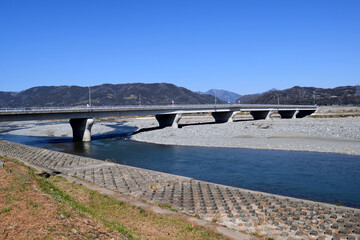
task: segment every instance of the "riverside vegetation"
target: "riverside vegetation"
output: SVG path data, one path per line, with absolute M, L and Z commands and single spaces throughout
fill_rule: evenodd
M 122 201 L 117 200 L 110 196 L 104 195 L 78 184 L 69 182 L 59 176 L 53 176 L 26 166 L 13 159 L 0 157 L 0 161 L 5 161 L 4 166 L 0 171 L 0 239 L 126 239 L 225 239 L 227 238 L 206 228 L 195 226 L 178 216 L 171 216 L 161 215 L 140 207 L 133 206 Z

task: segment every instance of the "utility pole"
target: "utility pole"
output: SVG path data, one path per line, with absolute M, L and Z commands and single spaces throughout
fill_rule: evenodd
M 91 107 L 91 93 L 90 86 L 88 86 L 89 94 L 89 107 Z
M 141 94 L 139 94 L 139 106 L 141 106 Z

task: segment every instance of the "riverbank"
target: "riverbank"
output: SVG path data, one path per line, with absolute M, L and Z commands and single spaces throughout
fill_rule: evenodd
M 107 196 L 98 192 L 104 190 L 82 182 L 78 183 L 67 181 L 67 177 L 53 176 L 30 167 L 26 167 L 21 163 L 11 158 L 4 158 L 0 156 L 0 161 L 4 164 L 0 168 L 0 183 L 1 189 L 0 200 L 0 239 L 113 239 L 133 240 L 138 239 L 185 239 L 214 239 L 230 239 L 210 229 L 202 227 L 197 224 L 192 225 L 191 221 L 167 205 L 159 205 L 158 207 L 145 203 L 134 205 L 135 202 L 118 193 L 110 193 L 107 189 Z M 253 239 L 249 236 L 245 236 L 248 240 Z M 156 207 L 157 212 L 153 211 Z
M 159 144 L 151 144 L 134 141 L 117 134 L 112 135 L 116 129 L 127 129 L 133 131 L 135 127 L 124 127 L 125 122 L 131 125 L 131 120 L 115 120 L 111 122 L 107 121 L 96 121 L 96 129 L 109 128 L 110 131 L 93 135 L 93 141 L 89 143 L 72 142 L 71 136 L 64 137 L 42 136 L 28 136 L 0 135 L 3 139 L 62 152 L 123 164 L 131 166 L 190 177 L 200 180 L 231 186 L 283 195 L 331 203 L 338 203 L 348 206 L 360 208 L 358 197 L 360 193 L 358 189 L 353 187 L 360 184 L 356 176 L 360 168 L 359 156 L 353 155 L 326 154 L 310 152 L 288 151 L 260 150 L 237 148 L 215 147 L 169 146 Z M 35 126 L 39 131 L 31 134 L 46 134 L 47 130 L 60 128 L 66 131 L 66 127 L 70 128 L 68 122 L 57 122 L 35 123 L 43 126 Z M 139 131 L 156 130 L 157 122 L 151 118 L 143 118 L 134 120 L 139 127 Z M 31 132 L 34 127 L 34 123 L 27 123 L 29 125 L 20 125 L 24 128 L 17 132 Z M 197 116 L 197 118 L 184 118 L 184 122 L 199 119 L 207 120 L 206 117 Z M 60 130 L 54 132 L 61 134 Z M 175 129 L 176 132 L 182 129 Z
M 131 202 L 159 204 L 194 217 L 189 221 L 206 226 L 210 224 L 215 227 L 217 231 L 236 239 L 255 239 L 250 236 L 230 229 L 247 232 L 264 238 L 279 239 L 358 239 L 360 232 L 358 224 L 360 220 L 360 214 L 359 209 L 345 207 L 265 193 L 201 181 L 191 178 L 143 169 L 69 154 L 0 140 L 0 155 L 15 158 L 29 166 L 44 170 L 50 174 L 41 174 L 44 176 L 52 174 L 60 175 L 73 182 L 80 183 L 86 187 L 93 187 L 108 194 L 110 192 L 125 195 Z M 68 192 L 73 185 L 65 185 L 66 194 L 72 195 L 75 200 L 80 201 L 83 197 L 76 188 L 73 192 Z M 146 226 L 143 221 L 134 221 L 134 231 L 139 229 L 139 222 Z M 163 240 L 169 236 L 163 229 L 160 222 L 161 230 L 155 233 L 164 233 L 165 237 L 158 238 Z M 114 213 L 118 217 L 123 215 L 115 213 L 116 206 L 109 209 L 109 213 Z M 50 187 L 49 193 L 58 192 L 54 187 Z M 124 220 L 124 227 L 130 221 L 128 216 Z M 154 222 L 159 223 L 156 217 Z M 140 215 L 145 212 L 140 210 Z M 180 234 L 179 239 L 184 239 Z M 6 214 L 12 212 L 7 210 Z M 105 219 L 100 216 L 100 220 Z M 185 239 L 194 239 L 190 237 Z

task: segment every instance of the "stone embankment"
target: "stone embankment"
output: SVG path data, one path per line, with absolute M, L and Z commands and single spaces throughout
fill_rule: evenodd
M 16 158 L 29 165 L 40 167 L 50 172 L 63 174 L 85 180 L 100 186 L 155 203 L 165 203 L 182 212 L 235 229 L 263 236 L 280 239 L 360 239 L 360 210 L 275 195 L 252 191 L 205 182 L 189 178 L 143 169 L 98 160 L 24 145 L 0 140 L 0 155 Z

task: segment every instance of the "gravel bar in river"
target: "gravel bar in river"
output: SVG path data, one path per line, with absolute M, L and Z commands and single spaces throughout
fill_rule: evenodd
M 140 131 L 132 136 L 133 140 L 152 143 L 172 145 L 193 146 L 220 147 L 262 149 L 303 151 L 308 151 L 360 155 L 360 117 L 334 118 L 319 118 L 285 119 L 274 118 L 267 120 L 236 120 L 232 123 L 212 124 L 214 120 L 211 118 L 187 117 L 180 120 L 180 129 L 175 129 L 170 127 L 159 129 L 150 129 L 157 126 L 156 119 L 137 119 L 129 120 L 125 125 L 135 126 L 142 128 L 149 128 L 149 131 Z

